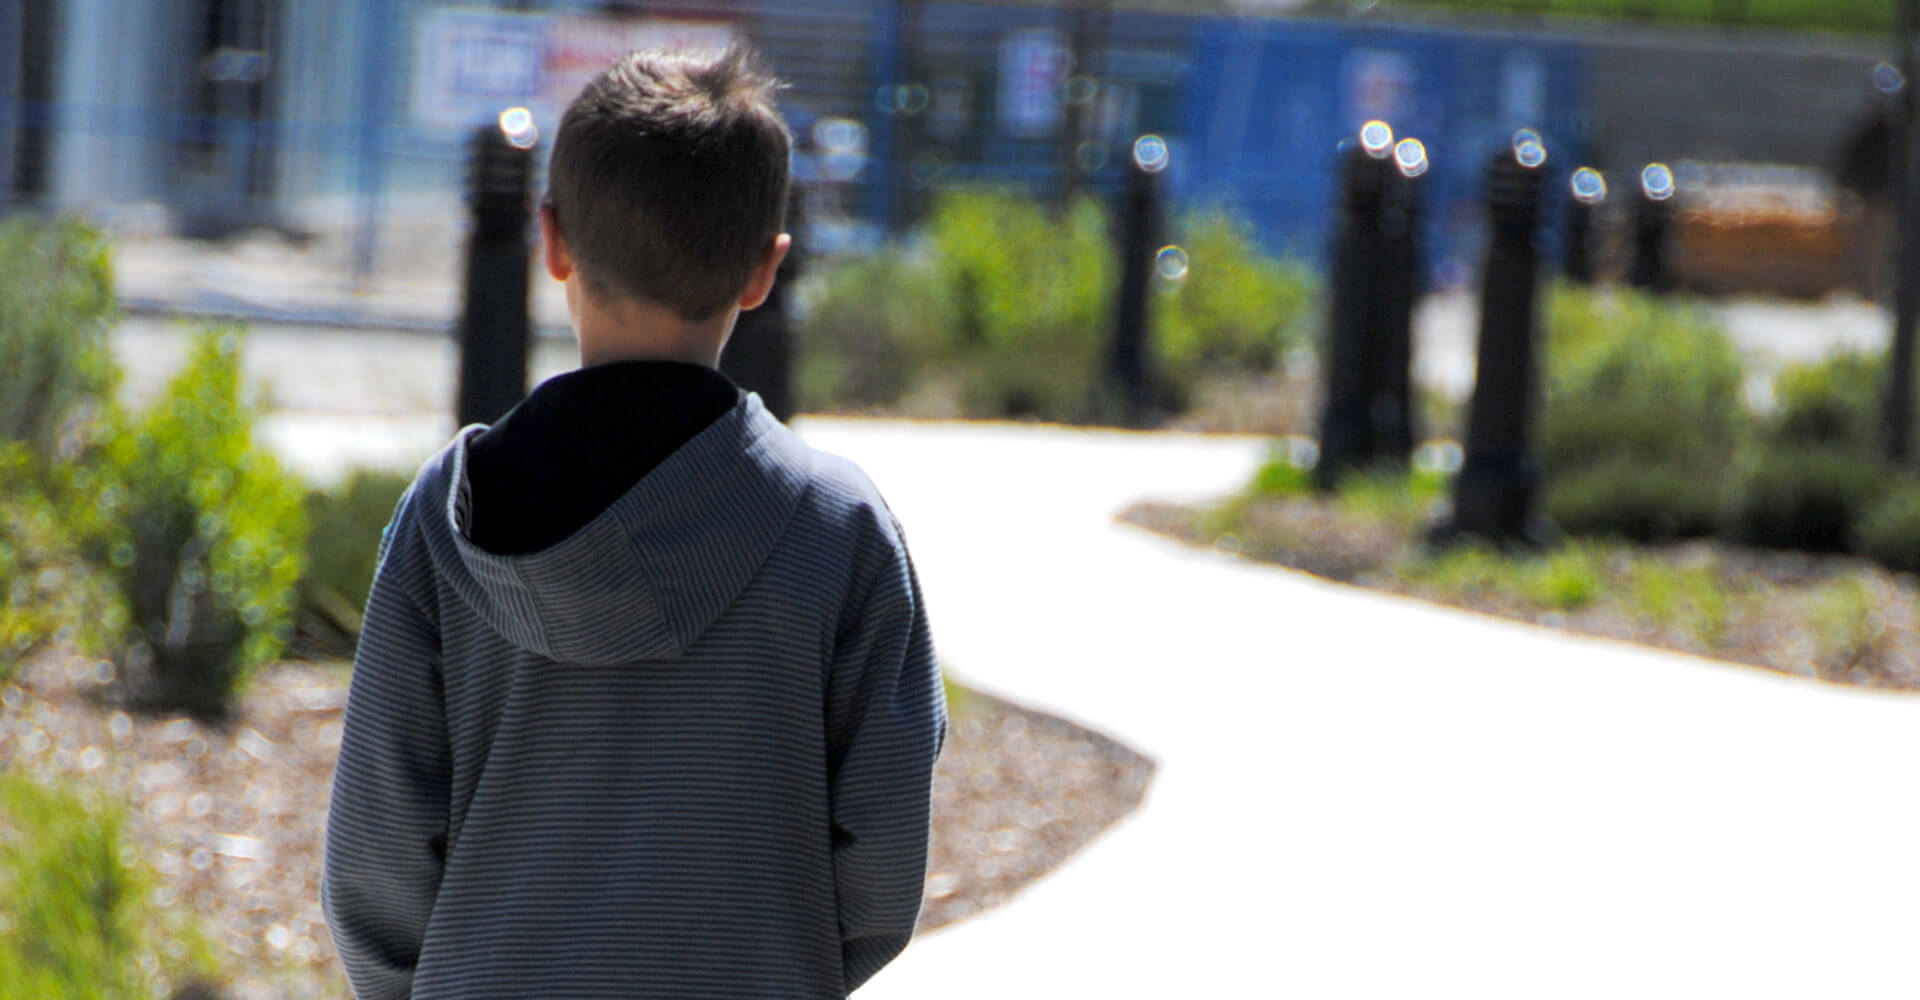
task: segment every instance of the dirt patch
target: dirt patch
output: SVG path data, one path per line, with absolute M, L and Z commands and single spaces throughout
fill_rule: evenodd
M 213 728 L 186 718 L 156 718 L 119 712 L 100 697 L 112 674 L 98 662 L 69 652 L 48 652 L 28 662 L 14 682 L 0 685 L 0 762 L 45 780 L 71 780 L 103 787 L 128 806 L 133 845 L 161 877 L 155 903 L 197 910 L 232 976 L 227 993 L 236 1000 L 328 1000 L 350 996 L 325 929 L 318 898 L 324 827 L 349 673 L 343 665 L 284 663 L 260 673 L 232 723 Z M 949 924 L 1004 902 L 1138 806 L 1155 767 L 1146 757 L 1070 722 L 976 693 L 955 706 L 948 742 L 935 774 L 934 823 L 923 930 Z

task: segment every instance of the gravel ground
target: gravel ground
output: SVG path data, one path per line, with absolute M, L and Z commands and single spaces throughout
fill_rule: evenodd
M 133 841 L 160 878 L 156 904 L 194 907 L 225 958 L 233 1000 L 300 1000 L 349 996 L 326 933 L 318 899 L 322 836 L 348 674 L 344 666 L 287 662 L 260 673 L 237 716 L 225 726 L 209 727 L 185 718 L 156 718 L 121 712 L 110 703 L 111 669 L 73 653 L 47 652 L 27 662 L 14 682 L 0 685 L 0 762 L 47 780 L 75 780 L 105 786 L 129 804 Z M 934 777 L 934 832 L 921 930 L 939 927 L 1003 903 L 1137 807 L 1155 768 L 1149 759 L 1072 723 L 981 694 L 967 692 L 956 702 L 948 742 Z

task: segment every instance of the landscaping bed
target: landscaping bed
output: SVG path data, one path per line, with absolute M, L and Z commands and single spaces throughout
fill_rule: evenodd
M 211 727 L 184 717 L 153 717 L 119 711 L 102 697 L 112 673 L 102 662 L 67 651 L 47 650 L 24 662 L 16 679 L 0 685 L 0 760 L 38 779 L 98 788 L 127 806 L 128 844 L 158 875 L 152 901 L 162 908 L 191 907 L 231 977 L 226 994 L 235 1000 L 299 1000 L 350 996 L 324 927 L 318 893 L 325 817 L 349 674 L 344 664 L 280 663 L 260 671 L 229 724 Z M 933 842 L 922 930 L 939 927 L 997 905 L 1058 864 L 1140 804 L 1154 764 L 1134 751 L 1065 721 L 964 689 L 957 690 L 949 738 L 935 775 Z
M 1376 491 L 1372 505 L 1354 497 L 1248 495 L 1209 505 L 1138 504 L 1121 517 L 1151 531 L 1334 580 L 1556 628 L 1690 653 L 1809 678 L 1873 688 L 1920 691 L 1920 582 L 1857 557 L 1774 551 L 1703 539 L 1640 546 L 1581 539 L 1533 556 L 1473 547 L 1437 552 L 1424 547 L 1423 531 L 1444 515 L 1444 500 L 1381 504 Z

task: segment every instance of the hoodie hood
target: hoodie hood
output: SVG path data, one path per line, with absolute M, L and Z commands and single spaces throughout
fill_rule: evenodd
M 811 451 L 765 409 L 757 395 L 747 394 L 736 407 L 682 446 L 578 532 L 553 546 L 530 555 L 502 556 L 479 548 L 466 535 L 470 506 L 466 459 L 468 441 L 485 428 L 467 427 L 421 471 L 412 508 L 439 574 L 478 616 L 514 645 L 554 661 L 601 665 L 678 656 L 700 638 L 750 582 L 782 536 L 810 481 Z

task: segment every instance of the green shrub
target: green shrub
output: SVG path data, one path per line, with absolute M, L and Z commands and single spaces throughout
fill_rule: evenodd
M 930 365 L 949 352 L 948 340 L 956 323 L 951 299 L 927 253 L 886 252 L 838 264 L 809 279 L 803 322 L 799 325 L 800 354 L 798 381 L 803 407 L 815 410 L 889 405 L 899 400 Z
M 1563 472 L 1548 485 L 1546 507 L 1558 528 L 1571 535 L 1614 535 L 1639 541 L 1709 535 L 1720 529 L 1726 501 L 1714 491 L 1701 489 L 1699 478 L 1673 463 L 1643 465 L 1624 454 Z
M 1446 498 L 1450 484 L 1450 476 L 1435 470 L 1402 468 L 1398 469 L 1358 470 L 1342 479 L 1339 485 L 1336 500 L 1337 507 L 1348 515 L 1368 522 L 1389 524 L 1407 533 L 1417 532 L 1429 523 L 1434 506 Z
M 133 859 L 135 848 L 124 839 L 124 809 L 97 796 L 47 788 L 20 774 L 0 774 L 0 1000 L 122 1000 L 127 997 L 162 995 L 181 980 L 205 980 L 214 970 L 211 948 L 183 909 L 160 906 L 151 897 L 156 879 Z
M 1853 550 L 1895 570 L 1920 574 L 1920 481 L 1910 477 L 1902 477 L 1887 488 L 1854 525 Z
M 0 224 L 0 342 L 0 441 L 21 441 L 43 460 L 54 457 L 61 436 L 78 412 L 110 394 L 120 377 L 107 339 L 115 314 L 107 246 L 100 234 L 69 218 L 50 222 L 17 215 Z
M 301 636 L 327 654 L 352 655 L 375 568 L 382 534 L 411 478 L 399 473 L 358 470 L 339 486 L 307 493 L 305 508 L 309 527 L 306 543 L 306 571 L 300 581 L 298 623 Z
M 1883 355 L 1846 352 L 1815 363 L 1790 366 L 1774 379 L 1775 408 L 1767 423 L 1766 437 L 1770 443 L 1791 447 L 1833 447 L 1871 455 L 1879 439 L 1882 384 L 1885 365 Z
M 1885 623 L 1877 612 L 1878 601 L 1865 580 L 1857 576 L 1847 576 L 1825 582 L 1811 595 L 1808 612 L 1814 647 L 1813 659 L 1821 675 L 1841 677 L 1880 647 L 1885 637 Z
M 1776 445 L 1763 449 L 1740 488 L 1730 520 L 1730 532 L 1737 540 L 1761 546 L 1819 552 L 1846 551 L 1853 537 L 1855 524 L 1878 500 L 1885 486 L 1886 473 L 1878 459 L 1851 452 L 1818 447 Z
M 7 484 L 0 494 L 0 682 L 13 675 L 21 659 L 55 637 L 64 622 L 79 620 L 83 613 L 79 598 L 85 593 L 86 585 L 70 536 L 55 503 L 44 491 L 44 472 L 25 444 L 0 442 L 0 483 Z
M 1570 533 L 1611 534 L 1642 541 L 1675 535 L 1711 533 L 1725 504 L 1747 420 L 1740 403 L 1741 361 L 1726 334 L 1700 311 L 1630 292 L 1597 293 L 1561 287 L 1550 294 L 1546 394 L 1542 428 L 1545 512 Z M 1679 502 L 1669 510 L 1658 509 L 1671 499 Z
M 810 279 L 804 299 L 800 388 L 808 408 L 885 406 L 899 401 L 930 380 L 952 379 L 961 412 L 977 418 L 1029 417 L 1075 423 L 1117 416 L 1103 379 L 1120 267 L 1106 214 L 1095 200 L 1082 198 L 1063 211 L 1016 193 L 974 189 L 944 191 L 914 243 L 842 263 Z M 1156 328 L 1156 390 L 1163 405 L 1179 407 L 1199 371 L 1210 366 L 1272 368 L 1289 348 L 1312 340 L 1306 330 L 1316 287 L 1311 271 L 1264 255 L 1242 224 L 1216 210 L 1190 218 L 1180 229 L 1191 267 L 1180 280 L 1157 279 L 1150 303 Z
M 1003 193 L 959 190 L 942 194 L 925 229 L 935 264 L 954 309 L 948 337 L 961 381 L 961 401 L 969 415 L 980 417 L 1031 417 L 1059 421 L 1086 421 L 1100 414 L 1098 388 L 1118 267 L 1103 209 L 1091 198 L 1081 198 L 1061 213 L 1036 200 Z
M 1265 496 L 1306 496 L 1315 492 L 1312 466 L 1297 460 L 1295 455 L 1288 448 L 1276 446 L 1271 450 L 1267 459 L 1256 472 L 1251 488 L 1253 493 Z
M 1176 241 L 1188 255 L 1188 272 L 1178 280 L 1156 282 L 1161 293 L 1153 297 L 1153 328 L 1162 361 L 1182 377 L 1203 366 L 1265 371 L 1274 369 L 1292 347 L 1313 344 L 1312 326 L 1319 297 L 1318 276 L 1304 264 L 1272 258 L 1255 242 L 1250 224 L 1222 209 L 1210 209 L 1184 219 L 1175 230 Z
M 187 365 L 149 412 L 116 428 L 107 441 L 94 485 L 98 499 L 85 535 L 90 556 L 112 582 L 120 602 L 106 625 L 105 642 L 114 652 L 136 702 L 217 717 L 230 707 L 251 668 L 275 657 L 289 633 L 305 535 L 301 489 L 252 438 L 251 412 L 240 400 L 239 330 L 210 328 L 199 334 Z

